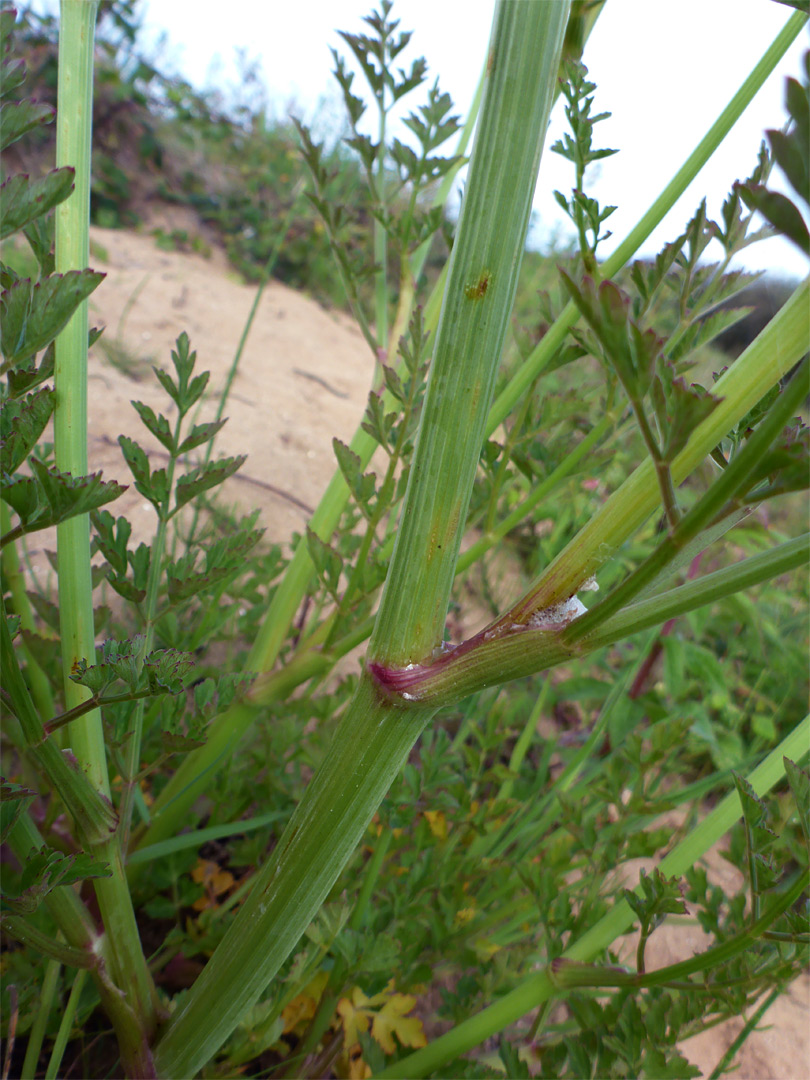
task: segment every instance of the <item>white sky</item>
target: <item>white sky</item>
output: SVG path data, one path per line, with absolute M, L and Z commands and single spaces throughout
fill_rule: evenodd
M 609 0 L 586 46 L 584 60 L 597 87 L 594 111 L 614 114 L 595 128 L 595 146 L 619 147 L 620 153 L 599 163 L 600 175 L 589 191 L 603 203 L 619 205 L 607 224 L 618 241 L 650 205 L 720 112 L 793 11 L 769 0 Z M 245 47 L 250 58 L 258 58 L 276 111 L 282 115 L 292 101 L 307 123 L 338 114 L 329 45 L 348 55 L 336 28 L 359 32 L 374 0 L 286 0 L 268 4 L 259 0 L 233 0 L 227 5 L 190 0 L 144 0 L 141 10 L 149 34 L 166 33 L 168 53 L 180 73 L 197 86 L 234 77 L 234 50 Z M 437 76 L 463 116 L 470 105 L 486 52 L 494 0 L 395 0 L 392 16 L 402 20 L 399 29 L 415 31 L 401 66 L 424 54 L 431 80 Z M 732 182 L 750 174 L 765 127 L 779 127 L 787 120 L 783 105 L 785 76 L 799 77 L 801 55 L 810 45 L 807 31 L 802 33 L 729 136 L 642 252 L 650 255 L 679 232 L 705 194 L 710 216 L 717 216 Z M 555 187 L 568 193 L 573 181 L 570 165 L 548 149 L 565 128 L 561 102 L 557 103 L 546 145 L 534 205 L 540 217 L 540 237 L 567 225 L 550 193 Z M 785 240 L 771 239 L 744 251 L 741 262 L 748 267 L 801 277 L 809 271 L 804 257 Z M 417 93 L 405 99 L 406 113 L 421 103 Z M 609 255 L 612 240 L 599 250 Z

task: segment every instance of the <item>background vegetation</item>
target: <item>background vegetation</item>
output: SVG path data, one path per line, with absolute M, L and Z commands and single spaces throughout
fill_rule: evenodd
M 671 850 L 736 782 L 746 815 L 729 833 L 723 856 L 744 872 L 738 892 L 724 892 L 697 863 L 676 882 L 651 873 L 634 908 L 643 943 L 665 916 L 701 925 L 715 947 L 734 946 L 710 971 L 704 993 L 686 992 L 676 972 L 662 985 L 583 984 L 468 1057 L 445 1059 L 442 1076 L 691 1076 L 679 1042 L 729 1016 L 749 1015 L 786 988 L 807 956 L 806 897 L 755 946 L 744 937 L 766 906 L 807 865 L 805 788 L 783 782 L 761 801 L 731 774 L 746 775 L 795 730 L 807 703 L 808 578 L 796 570 L 544 674 L 486 690 L 442 712 L 427 729 L 293 957 L 203 1073 L 208 1076 L 373 1076 L 510 993 L 610 912 L 636 881 L 616 876 L 615 868 Z M 291 553 L 264 545 L 256 521 L 231 522 L 196 476 L 188 496 L 207 496 L 195 514 L 178 516 L 165 538 L 168 571 L 145 627 L 148 557 L 130 551 L 106 510 L 94 510 L 95 550 L 102 595 L 97 636 L 122 642 L 141 632 L 177 666 L 154 676 L 175 697 L 108 702 L 104 726 L 118 806 L 132 815 L 129 873 L 141 939 L 162 1000 L 180 1001 L 221 939 L 324 755 L 357 684 L 357 675 L 300 677 L 295 695 L 268 690 L 250 705 L 254 722 L 226 768 L 216 772 L 184 823 L 199 831 L 165 839 L 150 833 L 150 810 L 167 790 L 179 755 L 200 746 L 206 722 L 240 698 L 240 679 L 221 679 L 223 649 L 236 673 L 248 667 L 262 611 L 275 598 Z M 293 123 L 268 120 L 267 97 L 247 62 L 240 96 L 200 94 L 141 53 L 135 0 L 103 6 L 97 34 L 92 221 L 107 227 L 147 227 L 156 204 L 190 207 L 200 226 L 158 229 L 156 242 L 199 251 L 219 242 L 247 281 L 261 281 L 266 272 L 332 306 L 371 312 L 377 297 L 372 236 L 380 215 L 359 148 L 339 140 L 319 150 Z M 512 528 L 499 547 L 459 576 L 448 623 L 472 591 L 497 616 L 504 606 L 497 574 L 506 559 L 520 582 L 529 583 L 566 547 L 645 453 L 616 378 L 591 359 L 593 341 L 573 338 L 483 450 L 467 521 L 473 536 L 486 537 L 534 489 L 553 478 L 553 494 Z M 295 671 L 309 643 L 336 657 L 361 640 L 385 571 L 423 398 L 428 350 L 419 317 L 411 323 L 401 374 L 384 376 L 398 401 L 392 421 L 371 400 L 365 423 L 389 455 L 391 483 L 370 487 L 347 454 L 335 451 L 355 494 L 328 543 L 309 535 L 315 569 L 298 622 L 282 643 L 276 675 Z M 119 1052 L 95 982 L 9 936 L 2 955 L 9 1075 L 120 1075 Z M 724 310 L 723 288 L 701 308 L 707 281 L 694 253 L 720 228 L 698 211 L 678 249 L 680 279 L 656 298 L 655 326 L 664 334 L 692 327 L 684 362 L 706 386 L 741 350 L 742 321 L 726 316 L 702 333 L 709 311 Z M 579 270 L 587 255 L 574 243 L 570 250 L 525 258 L 496 395 L 505 387 L 569 299 L 555 266 Z M 23 618 L 21 654 L 32 694 L 64 711 L 55 598 L 15 590 L 4 564 L 10 611 Z M 781 495 L 737 524 L 726 547 L 710 548 L 683 569 L 688 579 L 765 551 L 805 528 L 806 501 Z M 6 734 L 7 776 L 30 791 L 29 808 L 52 853 L 76 857 L 59 799 L 44 789 L 12 721 Z M 56 22 L 21 9 L 13 44 L 39 102 L 56 105 Z M 54 159 L 52 129 L 43 123 L 4 154 L 4 173 L 44 174 Z M 626 543 L 599 579 L 605 593 L 655 548 L 663 523 L 655 518 Z M 426 303 L 453 242 L 454 223 L 440 216 L 430 223 L 437 237 L 415 286 Z M 193 353 L 184 338 L 177 342 L 170 395 L 191 420 Z M 10 855 L 3 886 L 18 904 L 46 886 Z M 735 277 L 728 302 L 782 305 L 792 285 L 765 282 L 746 295 Z M 216 435 L 186 426 L 170 448 L 179 471 L 187 453 Z M 158 505 L 162 495 L 132 447 L 123 451 L 144 494 Z M 5 245 L 3 272 L 30 273 L 30 253 Z M 393 311 L 400 296 L 402 264 L 392 257 L 384 273 Z M 711 474 L 708 461 L 683 489 L 686 505 L 695 503 Z M 37 929 L 55 939 L 55 922 L 44 904 L 36 910 Z M 616 944 L 600 957 L 608 969 L 629 961 Z M 605 422 L 587 455 L 579 451 L 598 414 Z M 129 759 L 137 716 L 143 738 L 134 770 Z M 440 175 L 419 192 L 425 219 Z M 346 215 L 331 222 L 323 204 L 325 191 Z M 194 654 L 193 686 L 177 654 Z M 103 656 L 120 674 L 127 654 Z M 628 289 L 638 282 L 628 271 L 616 279 Z

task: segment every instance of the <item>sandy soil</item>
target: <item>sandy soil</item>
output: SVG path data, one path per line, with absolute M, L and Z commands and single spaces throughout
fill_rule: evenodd
M 335 435 L 348 442 L 362 416 L 373 370 L 373 358 L 359 331 L 347 317 L 327 312 L 300 294 L 274 282 L 266 289 L 226 408 L 230 420 L 216 442 L 221 455 L 248 453 L 247 465 L 225 485 L 226 494 L 244 513 L 258 507 L 269 538 L 282 543 L 303 529 L 335 467 L 331 439 Z M 125 370 L 113 367 L 97 345 L 91 358 L 89 415 L 91 468 L 124 483 L 129 479 L 116 439 L 121 432 L 137 439 L 151 454 L 162 454 L 128 403 L 134 397 L 166 412 L 167 399 L 151 373 L 151 363 L 170 368 L 169 352 L 178 334 L 185 329 L 198 353 L 199 370 L 211 370 L 210 390 L 199 420 L 212 417 L 255 293 L 231 275 L 221 253 L 210 257 L 159 250 L 149 236 L 94 228 L 92 266 L 107 272 L 107 278 L 91 298 L 91 323 L 106 326 L 105 337 L 123 357 Z M 738 1056 L 735 1076 L 743 1080 L 803 1080 L 810 1077 L 810 978 L 804 977 L 770 1009 L 761 1029 L 749 1038 Z M 705 944 L 696 927 L 665 925 L 652 936 L 649 948 L 650 968 L 683 959 Z M 707 1077 L 744 1024 L 743 1019 L 732 1021 L 689 1041 L 682 1049 Z M 144 540 L 154 528 L 153 508 L 132 488 L 110 510 L 128 513 Z M 713 873 L 734 873 L 721 859 L 712 858 Z
M 227 484 L 226 494 L 244 513 L 258 507 L 269 539 L 282 542 L 304 527 L 334 469 L 333 435 L 348 442 L 362 417 L 373 371 L 373 357 L 361 334 L 347 318 L 327 311 L 282 284 L 272 282 L 264 293 L 227 402 L 228 423 L 217 438 L 216 449 L 223 457 L 247 452 L 249 461 Z M 105 341 L 124 356 L 122 368 L 112 368 L 99 343 L 91 355 L 89 421 L 91 462 L 109 477 L 125 481 L 128 474 L 115 439 L 122 433 L 137 439 L 150 452 L 161 453 L 129 403 L 133 397 L 167 413 L 170 402 L 152 374 L 151 364 L 173 371 L 169 354 L 179 333 L 185 329 L 198 356 L 197 371 L 210 370 L 211 378 L 199 421 L 212 419 L 256 292 L 238 282 L 218 253 L 209 258 L 159 250 L 149 236 L 93 228 L 94 267 L 107 272 L 107 278 L 91 298 L 91 324 L 105 325 Z M 115 505 L 152 517 L 152 509 L 131 491 Z

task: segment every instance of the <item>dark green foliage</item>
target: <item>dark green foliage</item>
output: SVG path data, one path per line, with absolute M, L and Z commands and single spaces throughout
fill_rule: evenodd
M 788 78 L 786 90 L 786 106 L 792 124 L 788 131 L 768 130 L 767 135 L 773 157 L 784 173 L 793 189 L 806 207 L 810 207 L 810 51 L 803 57 L 804 83 Z M 755 179 L 736 186 L 746 205 L 762 214 L 775 230 L 788 238 L 810 257 L 810 234 L 800 210 L 787 196 L 767 188 L 762 182 Z
M 56 169 L 40 180 L 32 181 L 28 176 L 18 175 L 10 177 L 0 188 L 0 239 L 4 239 L 28 225 L 68 197 L 74 186 L 73 180 L 75 171 L 70 167 Z
M 52 122 L 55 116 L 55 110 L 50 106 L 30 101 L 28 102 L 3 102 L 0 108 L 0 149 L 4 150 L 22 136 L 35 128 Z M 19 64 L 12 74 L 12 85 L 17 82 L 20 72 Z
M 186 680 L 194 666 L 193 659 L 188 655 L 172 650 L 167 651 L 159 650 L 143 656 L 143 638 L 137 635 L 129 641 L 120 642 L 109 640 L 102 644 L 100 662 L 88 666 L 85 660 L 79 660 L 70 676 L 73 681 L 87 687 L 95 696 L 100 697 L 110 686 L 119 681 L 124 682 L 132 695 L 148 688 L 151 694 L 163 692 L 179 693 L 184 689 Z
M 66 886 L 85 879 L 109 876 L 109 866 L 83 853 L 67 855 L 51 848 L 44 847 L 37 851 L 30 853 L 23 868 L 15 894 L 2 896 L 3 906 L 16 915 L 28 915 L 35 911 L 47 894 L 59 886 Z
M 5 843 L 19 816 L 25 811 L 37 796 L 36 792 L 15 783 L 7 783 L 4 779 L 0 779 L 0 842 Z M 11 635 L 15 636 L 12 628 Z
M 2 484 L 2 496 L 20 520 L 14 531 L 3 538 L 5 542 L 14 537 L 37 530 L 48 528 L 77 515 L 87 513 L 117 498 L 126 489 L 113 481 L 107 482 L 101 481 L 101 473 L 77 478 L 48 467 L 34 457 L 30 460 L 33 476 L 19 476 Z
M 345 479 L 355 501 L 365 517 L 371 517 L 371 502 L 376 492 L 376 477 L 372 473 L 362 474 L 360 458 L 338 439 L 334 438 L 332 443 L 339 468 Z
M 71 271 L 63 275 L 53 274 L 36 283 L 26 280 L 17 280 L 7 286 L 0 297 L 0 314 L 2 321 L 0 344 L 4 360 L 4 367 L 21 364 L 46 347 L 63 329 L 80 303 L 98 287 L 105 275 L 88 269 Z
M 228 535 L 211 542 L 206 546 L 201 564 L 196 551 L 191 551 L 175 562 L 169 563 L 166 569 L 167 581 L 167 597 L 170 604 L 176 604 L 231 581 L 243 571 L 244 564 L 262 537 L 264 530 L 249 527 L 257 520 L 254 514 L 244 525 Z
M 43 389 L 29 395 L 24 399 L 10 399 L 5 405 L 0 416 L 0 470 L 6 474 L 12 474 L 17 470 L 34 448 L 52 414 L 55 402 L 55 393 L 49 389 Z
M 337 551 L 330 545 L 321 540 L 312 530 L 307 528 L 307 541 L 309 550 L 316 572 L 321 579 L 328 593 L 337 601 L 338 595 L 338 589 L 343 566 L 343 561 Z
M 145 598 L 150 558 L 150 548 L 145 544 L 140 544 L 135 552 L 128 551 L 128 543 L 131 532 L 131 524 L 121 516 L 117 520 L 107 511 L 92 513 L 91 518 L 96 534 L 96 543 L 109 563 L 108 580 L 118 594 L 135 603 L 139 603 Z M 132 581 L 126 579 L 130 568 L 132 572 Z

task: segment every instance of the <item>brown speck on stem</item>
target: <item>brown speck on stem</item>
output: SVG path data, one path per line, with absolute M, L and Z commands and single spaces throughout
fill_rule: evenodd
M 482 300 L 485 296 L 492 280 L 492 272 L 488 269 L 484 269 L 480 273 L 476 282 L 468 284 L 465 288 L 465 294 L 468 299 L 476 301 Z

